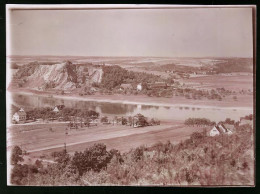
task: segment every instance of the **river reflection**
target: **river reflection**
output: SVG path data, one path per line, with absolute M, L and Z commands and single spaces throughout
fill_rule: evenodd
M 32 95 L 12 94 L 13 104 L 19 107 L 29 108 L 42 107 L 53 107 L 56 105 L 62 104 L 67 107 L 79 109 L 83 109 L 94 110 L 98 112 L 102 115 L 132 116 L 138 113 L 141 113 L 147 117 L 151 117 L 156 118 L 162 120 L 184 120 L 191 117 L 200 117 L 207 118 L 211 120 L 216 122 L 225 120 L 226 118 L 230 118 L 238 121 L 240 117 L 253 113 L 253 110 L 247 109 L 235 109 L 207 108 L 195 108 L 186 106 L 184 107 L 155 106 L 149 105 L 143 105 L 139 104 L 135 105 L 134 104 L 116 103 L 103 102 L 91 101 L 84 101 L 61 99 L 43 97 Z

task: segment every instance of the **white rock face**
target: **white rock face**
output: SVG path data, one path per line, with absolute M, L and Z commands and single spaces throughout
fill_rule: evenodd
M 30 88 L 41 88 L 48 83 L 53 83 L 55 84 L 54 88 L 56 89 L 67 90 L 75 89 L 77 84 L 72 78 L 76 75 L 78 79 L 84 75 L 86 76 L 86 80 L 84 83 L 78 82 L 81 84 L 93 83 L 94 82 L 100 83 L 102 79 L 103 72 L 101 68 L 90 67 L 86 67 L 88 68 L 87 75 L 85 71 L 83 70 L 87 68 L 83 66 L 79 66 L 74 69 L 73 70 L 73 74 L 68 75 L 70 74 L 69 73 L 66 67 L 66 63 L 59 63 L 61 64 L 47 65 L 40 65 L 35 69 L 34 73 L 27 77 L 27 81 L 24 85 L 23 87 Z

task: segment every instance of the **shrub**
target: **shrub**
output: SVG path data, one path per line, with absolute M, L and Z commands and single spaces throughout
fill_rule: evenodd
M 90 171 L 88 170 L 93 170 L 98 172 L 104 168 L 106 168 L 111 158 L 110 155 L 106 149 L 106 146 L 103 144 L 93 144 L 95 145 L 91 147 L 86 149 L 84 152 L 75 152 L 75 153 L 72 159 L 72 164 L 78 171 L 81 176 L 84 172 Z
M 132 156 L 133 159 L 136 163 L 137 161 L 142 159 L 144 155 L 144 147 L 142 146 L 137 148 L 133 151 Z
M 23 152 L 22 151 L 20 147 L 19 146 L 15 146 L 12 150 L 11 160 L 11 164 L 13 165 L 17 165 L 17 163 L 22 161 L 24 160 L 21 156 Z

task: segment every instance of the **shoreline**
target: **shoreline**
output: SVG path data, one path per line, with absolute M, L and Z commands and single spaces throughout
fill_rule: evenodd
M 146 101 L 147 102 L 129 100 L 129 96 L 120 96 L 126 98 L 126 100 L 118 99 L 112 99 L 113 97 L 115 98 L 116 97 L 117 98 L 118 96 L 111 95 L 110 99 L 104 97 L 110 97 L 108 96 L 99 95 L 101 96 L 94 95 L 91 97 L 72 96 L 64 95 L 50 94 L 52 93 L 41 94 L 31 91 L 8 91 L 7 89 L 7 93 L 14 94 L 30 95 L 42 97 L 62 99 L 66 100 L 83 101 L 92 101 L 96 102 L 113 103 L 117 103 L 135 105 L 159 106 L 172 107 L 178 108 L 181 107 L 199 108 L 210 109 L 223 109 L 230 110 L 234 109 L 247 110 L 252 110 L 253 112 L 253 105 L 252 107 L 248 106 L 239 106 L 241 107 L 235 106 L 222 106 L 225 104 L 220 104 L 215 106 L 199 104 L 195 105 L 191 103 L 177 103 L 157 102 L 152 102 Z M 145 101 L 147 99 L 144 98 L 150 98 L 148 97 L 143 97 Z M 212 104 L 216 104 L 215 100 Z M 53 97 L 48 97 L 51 95 Z M 102 99 L 99 98 L 104 98 Z

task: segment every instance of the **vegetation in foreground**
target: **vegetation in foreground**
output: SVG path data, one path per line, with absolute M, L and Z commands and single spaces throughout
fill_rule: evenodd
M 251 125 L 236 126 L 236 131 L 231 135 L 223 135 L 212 137 L 207 136 L 205 132 L 201 133 L 196 132 L 191 135 L 190 138 L 174 146 L 169 140 L 166 144 L 158 143 L 151 147 L 142 146 L 122 154 L 117 149 L 108 150 L 104 144 L 96 144 L 92 147 L 86 148 L 84 152 L 75 152 L 72 156 L 65 152 L 67 151 L 51 153 L 57 163 L 51 163 L 47 165 L 43 165 L 41 161 L 37 160 L 34 165 L 23 164 L 22 150 L 18 146 L 14 147 L 11 159 L 12 168 L 11 179 L 11 183 L 15 185 L 253 185 L 254 180 L 253 132 Z

